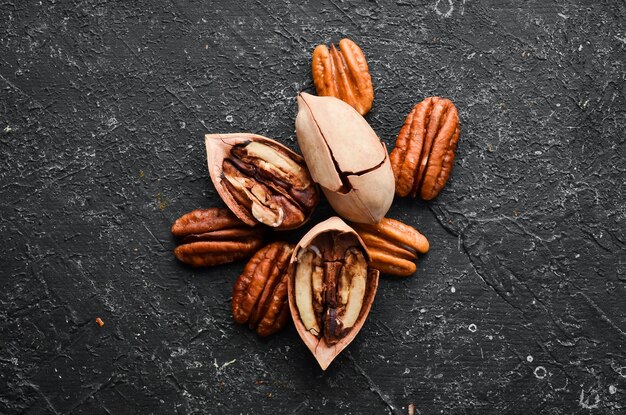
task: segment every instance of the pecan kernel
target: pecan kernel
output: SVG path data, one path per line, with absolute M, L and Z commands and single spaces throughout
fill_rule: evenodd
M 341 39 L 338 50 L 332 43 L 330 49 L 323 45 L 318 45 L 313 52 L 312 63 L 312 74 L 317 93 L 321 96 L 331 96 L 341 99 L 356 109 L 361 115 L 365 115 L 371 108 L 374 96 L 372 83 L 365 57 L 358 45 L 349 39 Z
M 362 309 L 368 282 L 368 263 L 355 238 L 347 235 L 332 236 L 328 234 L 321 234 L 309 245 L 298 252 L 294 286 L 296 306 L 305 329 L 318 338 L 323 337 L 328 345 L 334 345 L 345 336 L 355 324 Z
M 426 254 L 429 249 L 429 242 L 421 233 L 412 227 L 394 219 L 385 218 L 378 224 L 374 225 L 353 223 L 352 226 L 362 239 L 366 246 L 371 257 L 371 266 L 386 274 L 401 276 L 408 276 L 414 273 L 416 269 L 415 261 L 419 254 Z
M 250 227 L 237 218 L 233 213 L 223 208 L 211 208 L 207 209 L 198 209 L 190 212 L 177 219 L 171 229 L 173 235 L 180 239 L 180 244 L 175 248 L 174 253 L 177 259 L 184 263 L 197 267 L 224 264 L 248 257 L 261 245 L 263 230 L 259 227 Z
M 407 117 L 397 139 L 395 147 L 390 155 L 391 162 L 396 183 L 396 193 L 400 196 L 410 195 L 414 197 L 419 194 L 422 199 L 427 200 L 435 198 L 446 184 L 452 169 L 455 156 L 455 152 L 460 133 L 460 126 L 457 109 L 450 100 L 438 97 L 428 97 L 414 107 Z
M 291 254 L 294 246 L 284 242 L 274 242 L 260 249 L 249 261 L 233 287 L 232 308 L 234 320 L 240 324 L 248 323 L 249 327 L 256 330 L 259 335 L 267 336 L 276 332 L 283 328 L 288 321 L 289 311 L 287 295 L 288 283 L 288 267 Z

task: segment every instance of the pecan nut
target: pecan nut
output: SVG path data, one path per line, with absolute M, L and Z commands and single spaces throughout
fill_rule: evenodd
M 352 223 L 351 225 L 363 240 L 371 257 L 370 266 L 385 274 L 400 276 L 410 276 L 417 270 L 414 262 L 420 254 L 426 254 L 429 249 L 429 242 L 424 235 L 412 227 L 397 220 L 385 217 L 380 223 L 375 225 Z
M 365 57 L 361 49 L 351 39 L 341 39 L 338 50 L 333 43 L 329 49 L 324 45 L 318 45 L 313 52 L 312 61 L 312 74 L 317 93 L 321 96 L 331 96 L 341 99 L 356 109 L 361 115 L 365 115 L 371 108 L 374 97 L 372 82 Z
M 211 266 L 228 263 L 251 256 L 262 245 L 263 230 L 260 226 L 252 227 L 244 223 L 228 210 L 223 208 L 195 209 L 176 220 L 171 229 L 172 234 L 180 240 L 180 245 L 175 248 L 174 255 L 182 262 L 196 267 Z
M 303 158 L 281 144 L 262 136 L 240 133 L 242 134 L 223 134 L 207 135 L 205 139 L 207 150 L 209 170 L 213 181 L 220 195 L 228 206 L 241 220 L 250 225 L 261 223 L 280 229 L 290 229 L 298 227 L 307 221 L 319 200 L 319 192 L 309 173 Z
M 249 260 L 243 272 L 239 277 L 234 286 L 232 300 L 232 309 L 234 320 L 240 324 L 248 323 L 249 327 L 256 330 L 260 336 L 267 336 L 281 330 L 286 324 L 289 317 L 289 309 L 287 296 L 288 280 L 287 272 L 290 258 L 294 246 L 284 242 L 273 242 L 260 250 Z
M 289 301 L 291 312 L 297 331 L 316 358 L 322 369 L 326 369 L 331 362 L 354 338 L 363 325 L 373 302 L 378 282 L 378 271 L 370 267 L 370 258 L 359 236 L 337 216 L 317 225 L 303 237 L 292 254 L 289 285 Z
M 422 199 L 431 200 L 437 196 L 446 183 L 452 170 L 454 161 L 456 148 L 460 133 L 460 126 L 457 108 L 450 100 L 438 97 L 428 97 L 414 107 L 407 117 L 397 139 L 395 147 L 391 153 L 390 157 L 396 184 L 396 193 L 400 196 L 410 195 L 414 197 L 419 194 Z

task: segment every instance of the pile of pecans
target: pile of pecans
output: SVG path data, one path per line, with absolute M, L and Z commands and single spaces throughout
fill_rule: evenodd
M 379 273 L 401 276 L 410 276 L 417 270 L 414 261 L 429 250 L 429 241 L 413 227 L 385 216 L 395 196 L 419 196 L 425 200 L 434 199 L 445 185 L 452 170 L 460 129 L 458 113 L 450 99 L 428 97 L 416 105 L 407 117 L 391 155 L 363 117 L 372 107 L 374 92 L 365 55 L 353 41 L 344 38 L 337 47 L 316 46 L 312 60 L 312 76 L 319 97 L 302 92 L 298 96 L 299 111 L 295 122 L 297 139 L 302 156 L 270 138 L 247 133 L 205 135 L 209 173 L 216 189 L 228 208 L 198 209 L 184 215 L 173 224 L 171 233 L 181 241 L 174 251 L 177 259 L 192 266 L 213 266 L 251 257 L 234 286 L 232 300 L 233 317 L 237 323 L 247 324 L 261 336 L 273 334 L 283 328 L 291 318 L 300 336 L 323 369 L 354 339 L 368 315 L 377 290 Z M 268 229 L 284 230 L 298 228 L 307 222 L 320 199 L 320 190 L 338 215 L 316 225 L 294 246 L 280 241 L 263 246 L 263 237 Z

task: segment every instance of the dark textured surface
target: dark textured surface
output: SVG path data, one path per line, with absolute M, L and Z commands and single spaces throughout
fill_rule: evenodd
M 624 414 L 626 410 L 626 96 L 626 4 L 622 1 L 499 1 L 451 0 L 364 2 L 335 0 L 268 4 L 264 2 L 166 1 L 0 1 L 0 343 L 0 413 L 324 413 L 407 413 L 412 403 L 417 414 L 470 413 Z M 437 201 L 396 200 L 389 215 L 419 227 L 431 240 L 432 251 L 418 262 L 418 275 L 405 279 L 383 277 L 370 317 L 354 343 L 323 374 L 292 328 L 265 341 L 233 323 L 230 308 L 231 288 L 244 263 L 196 271 L 176 263 L 169 228 L 174 219 L 193 208 L 221 205 L 206 172 L 203 133 L 247 131 L 268 135 L 294 147 L 295 93 L 311 89 L 310 58 L 314 45 L 347 36 L 356 39 L 368 57 L 375 88 L 374 108 L 367 118 L 390 149 L 406 114 L 418 100 L 433 94 L 450 97 L 458 105 L 463 128 L 453 176 Z M 325 203 L 315 213 L 318 220 L 332 214 Z

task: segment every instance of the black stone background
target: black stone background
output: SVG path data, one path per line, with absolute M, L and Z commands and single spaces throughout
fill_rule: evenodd
M 626 2 L 481 0 L 244 2 L 236 1 L 0 1 L 0 413 L 179 414 L 294 413 L 408 413 L 412 403 L 416 414 L 626 414 L 626 225 L 625 96 Z M 309 61 L 314 46 L 348 36 L 358 41 L 367 56 L 375 88 L 374 109 L 365 117 L 390 149 L 411 106 L 430 94 L 449 97 L 458 105 L 463 129 L 452 178 L 438 199 L 430 203 L 397 198 L 389 215 L 417 226 L 431 241 L 431 252 L 419 261 L 417 275 L 406 279 L 383 277 L 368 321 L 351 346 L 323 374 L 292 327 L 266 340 L 231 321 L 230 292 L 244 262 L 198 271 L 175 262 L 170 227 L 175 218 L 195 208 L 222 205 L 207 174 L 203 133 L 248 131 L 273 137 L 295 149 L 294 123 L 297 91 L 313 91 Z M 333 214 L 325 201 L 317 210 L 314 223 Z M 313 223 L 289 236 L 296 240 Z

